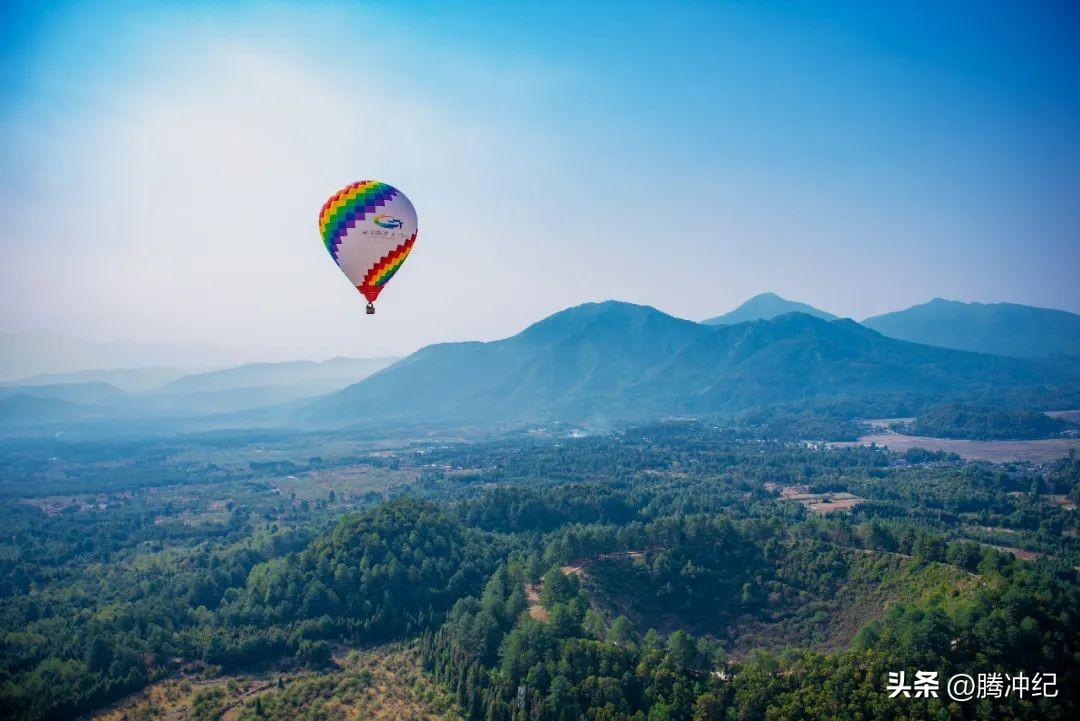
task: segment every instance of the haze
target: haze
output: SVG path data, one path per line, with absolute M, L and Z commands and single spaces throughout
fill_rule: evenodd
M 1068 4 L 805 4 L 731 3 L 719 7 L 645 4 L 412 4 L 407 8 L 335 3 L 185 4 L 5 4 L 0 13 L 0 331 L 44 329 L 94 340 L 197 343 L 234 348 L 262 358 L 401 354 L 433 341 L 500 338 L 553 311 L 588 300 L 619 298 L 698 320 L 722 312 L 767 289 L 844 316 L 860 318 L 942 296 L 961 300 L 1008 301 L 1080 311 L 1076 280 L 1080 254 L 1080 85 L 1077 11 Z M 421 217 L 417 249 L 381 298 L 374 318 L 328 258 L 315 229 L 316 213 L 328 194 L 357 178 L 382 178 L 409 193 Z

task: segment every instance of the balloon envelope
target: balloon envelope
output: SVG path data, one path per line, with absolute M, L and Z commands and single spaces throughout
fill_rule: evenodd
M 324 205 L 319 216 L 320 234 L 329 253 L 345 275 L 370 303 L 374 301 L 390 279 L 399 269 L 411 251 L 416 239 L 418 227 L 415 209 L 406 196 L 394 187 L 376 180 L 365 180 L 347 186 L 333 195 Z

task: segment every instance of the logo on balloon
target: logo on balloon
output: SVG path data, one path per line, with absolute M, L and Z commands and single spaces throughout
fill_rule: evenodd
M 400 219 L 386 214 L 378 214 L 373 217 L 373 222 L 379 227 L 387 229 L 392 229 L 401 228 L 404 222 Z

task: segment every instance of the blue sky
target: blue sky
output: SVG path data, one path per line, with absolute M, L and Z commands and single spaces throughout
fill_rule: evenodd
M 94 339 L 174 340 L 235 346 L 266 357 L 399 353 L 436 341 L 504 337 L 547 313 L 587 300 L 620 298 L 696 319 L 724 312 L 754 293 L 770 290 L 855 319 L 940 297 L 1080 309 L 1080 14 L 1069 3 L 761 2 L 691 3 L 184 3 L 3 4 L 0 38 L 0 330 L 43 328 Z M 406 191 L 418 209 L 421 231 L 415 252 L 383 295 L 374 319 L 320 248 L 314 218 L 325 197 L 349 181 L 380 178 Z

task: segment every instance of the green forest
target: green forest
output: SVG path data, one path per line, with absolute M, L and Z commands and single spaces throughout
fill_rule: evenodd
M 597 436 L 555 432 L 450 440 L 218 434 L 181 440 L 119 442 L 114 448 L 5 440 L 4 473 L 25 483 L 5 484 L 0 552 L 0 716 L 15 719 L 62 719 L 88 713 L 196 662 L 224 673 L 276 658 L 313 671 L 332 665 L 332 650 L 392 642 L 415 643 L 423 669 L 471 720 L 658 719 L 1075 719 L 1080 685 L 1080 518 L 1080 459 L 1070 457 L 1049 465 L 971 463 L 944 454 L 798 442 L 775 432 L 775 418 L 739 425 L 668 421 Z M 945 698 L 888 698 L 888 672 L 916 672 L 1056 674 L 1056 696 L 1016 696 L 958 702 Z M 245 718 L 291 718 L 297 710 L 286 693 L 244 709 Z M 828 427 L 829 418 L 793 422 Z M 28 493 L 30 480 L 46 490 Z
M 956 402 L 931 407 L 917 417 L 910 425 L 910 431 L 917 435 L 945 438 L 957 438 L 989 440 L 1051 438 L 1077 429 L 1076 424 L 1035 411 L 1001 408 L 977 404 Z

